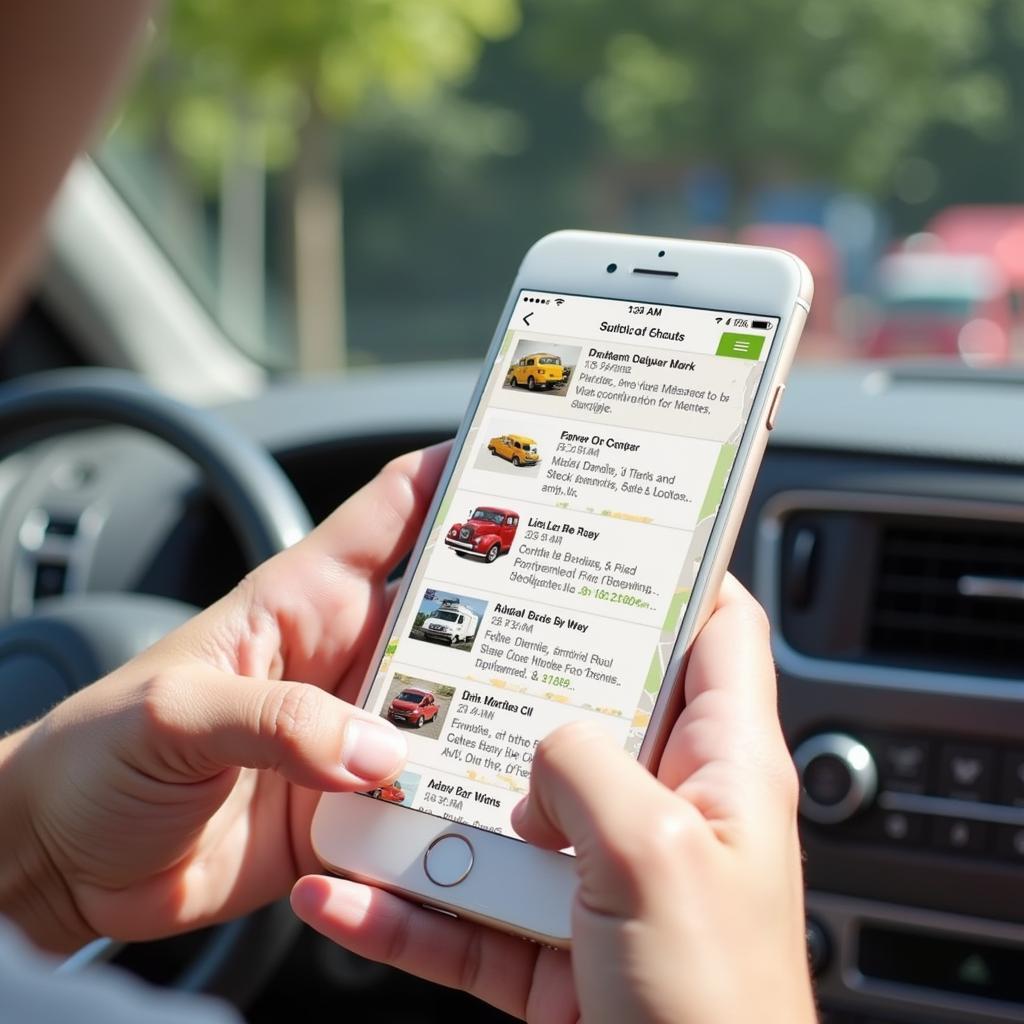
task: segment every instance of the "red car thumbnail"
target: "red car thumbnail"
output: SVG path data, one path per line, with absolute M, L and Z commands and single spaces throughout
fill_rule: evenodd
M 419 728 L 436 717 L 440 710 L 434 694 L 429 691 L 415 687 L 406 687 L 393 698 L 386 716 L 395 723 L 409 723 Z
M 402 787 L 400 782 L 396 780 L 393 784 L 380 787 L 370 793 L 374 798 L 382 800 L 386 802 L 399 803 L 404 802 L 406 795 Z
M 509 551 L 514 540 L 519 522 L 519 514 L 512 510 L 495 507 L 481 506 L 472 511 L 468 519 L 451 526 L 445 538 L 445 544 L 462 557 L 470 556 L 483 558 L 488 563 L 494 562 L 498 556 Z

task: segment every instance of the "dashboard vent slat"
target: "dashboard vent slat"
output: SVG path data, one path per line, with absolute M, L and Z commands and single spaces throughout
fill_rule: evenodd
M 869 621 L 868 646 L 873 655 L 933 669 L 969 671 L 1024 679 L 1024 600 L 1013 596 L 1024 581 L 1024 523 L 895 517 L 879 523 L 880 537 L 876 584 Z

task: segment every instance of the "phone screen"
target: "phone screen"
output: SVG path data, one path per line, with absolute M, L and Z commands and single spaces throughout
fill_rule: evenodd
M 540 739 L 563 723 L 582 718 L 597 721 L 635 757 L 641 748 L 779 323 L 773 316 L 530 291 L 519 294 L 425 545 L 381 659 L 366 706 L 408 732 L 410 759 L 400 778 L 370 795 L 390 803 L 513 837 L 510 812 L 527 790 L 534 751 Z

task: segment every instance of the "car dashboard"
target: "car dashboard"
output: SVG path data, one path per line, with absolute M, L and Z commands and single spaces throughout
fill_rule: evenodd
M 796 376 L 785 414 L 758 481 L 732 567 L 758 595 L 771 617 L 783 723 L 801 775 L 801 831 L 806 860 L 809 944 L 821 1001 L 831 1021 L 1024 1021 L 1022 978 L 1024 827 L 1024 471 L 1022 382 L 1016 378 L 918 367 L 814 369 Z
M 1024 378 L 940 368 L 854 364 L 800 368 L 793 374 L 734 555 L 733 570 L 761 599 L 771 617 L 785 731 L 802 775 L 801 834 L 806 856 L 809 948 L 824 1019 L 833 1024 L 1024 1021 L 1024 468 Z M 1 616 L 22 614 L 48 595 L 109 590 L 151 593 L 205 606 L 246 571 L 241 551 L 190 464 L 158 442 L 118 428 L 102 428 L 35 444 L 0 464 Z M 279 381 L 257 398 L 224 406 L 219 412 L 276 456 L 318 521 L 397 453 L 453 435 L 476 378 L 475 364 L 361 370 L 339 380 Z M 306 931 L 282 975 L 318 994 L 319 1006 L 363 991 L 379 1017 L 382 991 L 421 1002 L 427 987 L 398 988 L 388 971 L 360 963 Z M 270 1021 L 281 997 L 272 981 L 249 1019 Z

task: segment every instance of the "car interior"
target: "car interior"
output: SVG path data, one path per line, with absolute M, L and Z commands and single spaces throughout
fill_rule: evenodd
M 805 858 L 808 954 L 826 1024 L 938 1024 L 1024 1021 L 1024 378 L 1018 357 L 979 358 L 967 324 L 957 355 L 927 349 L 919 321 L 906 329 L 911 351 L 823 340 L 839 272 L 819 255 L 814 264 L 822 312 L 792 373 L 730 567 L 769 612 L 779 681 L 781 717 L 801 780 L 800 825 Z M 247 571 L 324 518 L 395 455 L 454 435 L 476 381 L 488 330 L 470 337 L 463 323 L 387 320 L 407 340 L 393 353 L 315 372 L 253 356 L 165 239 L 110 157 L 81 158 L 66 180 L 47 229 L 45 262 L 0 345 L 0 733 L 15 728 L 130 657 L 232 587 Z M 352 956 L 302 925 L 283 903 L 202 933 L 125 946 L 99 941 L 64 966 L 107 959 L 154 984 L 226 997 L 254 1024 L 300 1017 L 313 1024 L 339 1017 L 408 1022 L 507 1019 L 479 1002 Z M 492 267 L 479 304 L 493 319 L 519 253 L 508 252 Z M 602 227 L 658 231 L 655 200 L 602 220 Z M 796 242 L 811 263 L 814 246 L 765 212 L 753 241 Z M 434 258 L 454 274 L 482 239 L 462 237 Z M 352 337 L 372 333 L 366 303 L 349 318 Z M 628 189 L 666 199 L 654 171 Z M 832 232 L 861 230 L 853 213 Z M 366 182 L 356 177 L 349 192 L 357 205 Z M 427 213 L 409 232 L 434 232 Z M 432 342 L 458 333 L 458 346 Z

